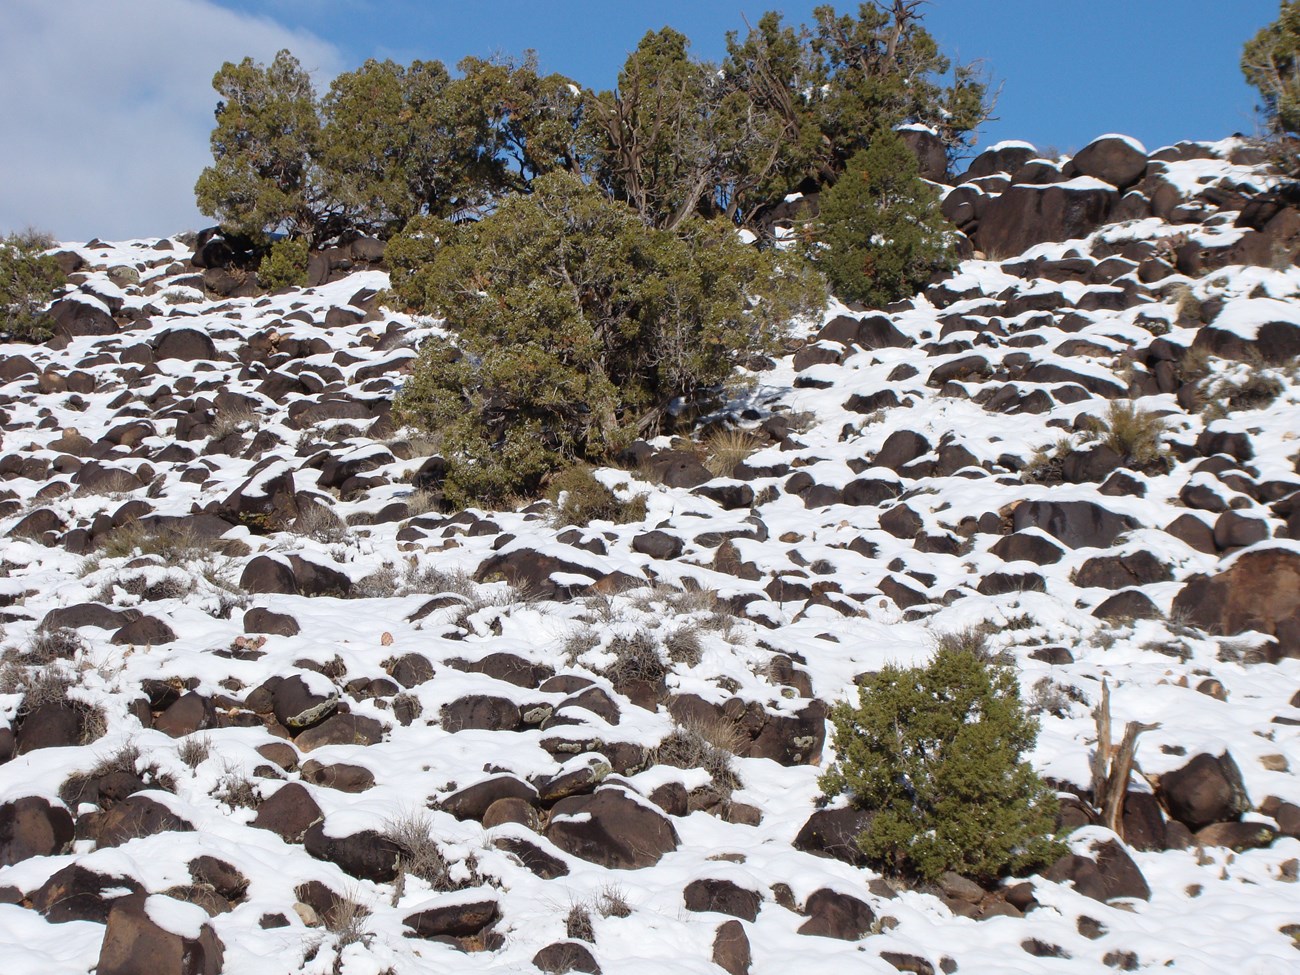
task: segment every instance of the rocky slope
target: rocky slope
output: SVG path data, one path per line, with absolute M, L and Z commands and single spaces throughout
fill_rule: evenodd
M 879 314 L 833 306 L 822 321 L 796 323 L 788 355 L 756 374 L 755 390 L 698 444 L 655 442 L 600 477 L 623 498 L 645 495 L 644 520 L 568 527 L 545 502 L 514 511 L 438 513 L 439 464 L 424 441 L 393 426 L 388 403 L 429 324 L 378 306 L 386 276 L 370 241 L 317 258 L 312 288 L 261 296 L 227 264 L 219 239 L 88 243 L 60 254 L 75 285 L 53 308 L 57 337 L 42 346 L 5 345 L 0 361 L 0 614 L 0 937 L 7 973 L 562 971 L 743 973 L 846 966 L 869 972 L 1281 971 L 1296 964 L 1300 737 L 1300 385 L 1300 214 L 1240 141 L 1145 150 L 1120 137 L 1102 139 L 1062 163 L 1009 143 L 978 156 L 942 205 L 970 239 L 972 257 L 921 295 Z M 920 662 L 944 635 L 973 633 L 1012 659 L 1043 728 L 1033 761 L 1062 791 L 1072 853 L 1046 873 L 987 890 L 954 875 L 932 890 L 900 889 L 856 861 L 853 810 L 818 807 L 817 768 L 828 760 L 825 709 L 885 662 Z M 1089 771 L 1104 680 L 1115 725 L 1145 722 L 1119 836 L 1097 825 Z

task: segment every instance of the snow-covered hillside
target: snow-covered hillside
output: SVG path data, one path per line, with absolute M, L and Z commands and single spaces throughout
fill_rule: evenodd
M 191 245 L 177 238 L 65 247 L 75 290 L 54 307 L 59 334 L 43 346 L 0 346 L 0 615 L 0 968 L 8 975 L 603 971 L 609 975 L 806 972 L 1281 972 L 1300 965 L 1300 472 L 1300 220 L 1245 143 L 1184 144 L 1154 153 L 1110 137 L 1061 162 L 1008 143 L 978 157 L 943 207 L 980 249 L 951 276 L 884 314 L 832 306 L 821 321 L 796 326 L 787 355 L 756 374 L 753 393 L 717 424 L 748 436 L 647 444 L 634 465 L 598 475 L 623 498 L 645 495 L 644 520 L 566 527 L 544 501 L 513 511 L 440 513 L 430 444 L 390 420 L 390 400 L 429 325 L 378 305 L 387 278 L 373 251 L 334 255 L 317 287 L 246 297 L 228 269 L 195 267 Z M 819 804 L 818 774 L 831 759 L 826 710 L 882 664 L 924 662 L 942 636 L 971 630 L 1013 661 L 1042 729 L 1032 761 L 1061 791 L 1072 859 L 990 890 L 953 875 L 937 888 L 908 889 L 864 867 L 849 844 L 860 814 Z M 1144 722 L 1120 837 L 1096 824 L 1090 767 L 1103 680 L 1115 727 Z

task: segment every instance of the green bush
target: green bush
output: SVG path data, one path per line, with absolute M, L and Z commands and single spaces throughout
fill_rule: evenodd
M 938 210 L 938 190 L 918 177 L 917 159 L 895 131 L 883 130 L 874 135 L 868 148 L 853 155 L 838 183 L 821 195 L 813 257 L 823 267 L 833 292 L 839 297 L 877 307 L 914 295 L 936 271 L 954 266 L 957 257 L 952 246 L 952 230 Z
M 1025 713 L 1014 672 L 961 640 L 942 641 L 929 665 L 911 668 L 889 666 L 861 683 L 856 707 L 844 701 L 831 710 L 837 761 L 819 780 L 828 797 L 847 793 L 854 804 L 875 814 L 857 842 L 869 859 L 892 873 L 931 881 L 950 870 L 983 881 L 1052 861 L 1060 846 L 1048 838 L 1053 828 L 1057 800 L 1022 756 L 1036 742 L 1037 723 Z
M 40 341 L 50 333 L 41 313 L 54 291 L 65 283 L 64 275 L 53 258 L 41 253 L 53 245 L 46 236 L 30 231 L 19 234 L 11 234 L 0 241 L 0 330 L 13 339 L 21 341 Z
M 272 291 L 284 288 L 305 286 L 308 280 L 309 245 L 305 238 L 286 238 L 274 241 L 260 263 L 257 273 L 258 280 L 262 287 Z
M 772 346 L 791 316 L 814 308 L 825 295 L 814 275 L 786 256 L 743 245 L 732 225 L 691 219 L 672 232 L 650 228 L 632 209 L 568 174 L 550 173 L 534 180 L 534 193 L 506 198 L 490 217 L 463 226 L 421 217 L 413 220 L 388 250 L 395 297 L 413 311 L 441 317 L 450 336 L 425 343 L 395 404 L 396 417 L 439 432 L 448 462 L 448 500 L 492 502 L 535 493 L 545 475 L 578 460 L 605 461 L 637 437 L 655 433 L 671 418 L 673 406 L 692 406 L 730 377 L 737 359 Z

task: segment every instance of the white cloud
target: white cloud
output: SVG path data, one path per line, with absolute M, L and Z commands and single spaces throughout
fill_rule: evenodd
M 193 206 L 193 184 L 211 157 L 208 143 L 217 97 L 210 84 L 222 62 L 250 56 L 265 63 L 281 48 L 289 48 L 318 81 L 328 81 L 340 68 L 340 51 L 323 39 L 267 19 L 221 8 L 206 0 L 2 0 L 0 14 L 0 232 L 34 226 L 66 240 L 162 236 L 211 224 Z

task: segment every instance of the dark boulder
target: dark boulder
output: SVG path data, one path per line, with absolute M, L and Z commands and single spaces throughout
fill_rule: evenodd
M 273 832 L 289 843 L 301 842 L 307 830 L 322 819 L 322 812 L 307 788 L 298 783 L 291 782 L 284 785 L 258 807 L 257 814 L 250 825 Z
M 1159 776 L 1158 792 L 1171 816 L 1196 832 L 1209 824 L 1238 820 L 1251 806 L 1237 765 L 1228 752 L 1217 757 L 1201 752 L 1180 768 Z
M 1045 874 L 1046 879 L 1062 883 L 1071 882 L 1078 892 L 1095 900 L 1104 902 L 1117 898 L 1150 899 L 1150 889 L 1140 870 L 1122 845 L 1117 840 L 1104 840 L 1093 844 L 1090 851 L 1091 855 L 1069 854 L 1057 861 Z
M 58 855 L 72 842 L 74 835 L 72 816 L 61 803 L 52 803 L 43 798 L 28 796 L 0 805 L 0 867 L 12 865 L 34 857 Z
M 109 810 L 79 819 L 78 828 L 79 835 L 84 830 L 95 842 L 98 847 L 117 847 L 137 838 L 168 832 L 193 832 L 193 826 L 160 802 L 143 793 L 138 793 L 121 800 Z
M 797 834 L 793 844 L 796 849 L 818 855 L 841 860 L 854 866 L 865 866 L 867 861 L 857 844 L 857 838 L 869 825 L 873 817 L 871 812 L 850 806 L 841 808 L 819 810 L 813 813 Z
M 677 849 L 678 837 L 670 821 L 655 807 L 633 798 L 619 788 L 602 788 L 592 795 L 576 796 L 560 800 L 552 810 L 546 837 L 567 853 L 606 867 L 618 869 L 637 869 L 654 865 L 665 854 Z
M 1082 175 L 1099 179 L 1120 189 L 1127 189 L 1142 179 L 1146 172 L 1148 161 L 1145 151 L 1130 140 L 1121 136 L 1109 135 L 1098 138 L 1086 146 L 1073 157 L 1074 168 Z
M 856 941 L 868 934 L 875 920 L 875 914 L 867 903 L 855 897 L 826 888 L 822 888 L 810 895 L 805 906 L 805 912 L 810 918 L 798 930 L 799 934 L 812 935 L 850 941 Z
M 1083 501 L 1033 501 L 1020 503 L 1013 513 L 1013 524 L 1016 531 L 1022 531 L 1028 528 L 1039 528 L 1071 548 L 1094 547 L 1110 547 L 1121 533 L 1137 527 L 1137 523 L 1130 517 L 1116 514 L 1091 502 Z
M 726 914 L 752 922 L 756 920 L 762 897 L 755 891 L 747 889 L 727 880 L 710 878 L 695 880 L 688 884 L 683 892 L 685 907 L 690 912 L 716 912 Z
M 1300 555 L 1291 549 L 1270 547 L 1249 550 L 1235 558 L 1228 569 L 1216 575 L 1193 575 L 1174 599 L 1173 610 L 1194 625 L 1225 635 L 1233 635 L 1253 630 L 1272 636 L 1278 641 L 1273 653 L 1286 657 L 1300 656 Z
M 304 838 L 304 848 L 313 857 L 333 863 L 353 877 L 378 883 L 390 882 L 397 877 L 399 860 L 410 857 L 410 852 L 388 837 L 373 830 L 365 830 L 345 836 L 328 835 L 325 822 L 319 822 L 307 829 Z
M 135 878 L 101 874 L 74 863 L 55 872 L 38 888 L 27 896 L 31 905 L 51 923 L 65 923 L 71 921 L 89 921 L 102 924 L 106 922 L 113 903 L 122 896 L 142 893 L 143 889 Z
M 150 896 L 142 893 L 125 896 L 114 901 L 109 912 L 105 934 L 95 971 L 98 975 L 221 975 L 223 967 L 223 945 L 209 925 L 202 922 L 196 934 L 169 931 L 155 922 L 154 917 L 171 915 L 171 911 L 150 911 L 147 906 Z
M 1096 181 L 1086 179 L 1046 185 L 1015 185 L 985 204 L 975 236 L 976 246 L 995 258 L 1016 255 L 1039 243 L 1069 240 L 1084 237 L 1105 223 L 1119 199 L 1118 190 Z

